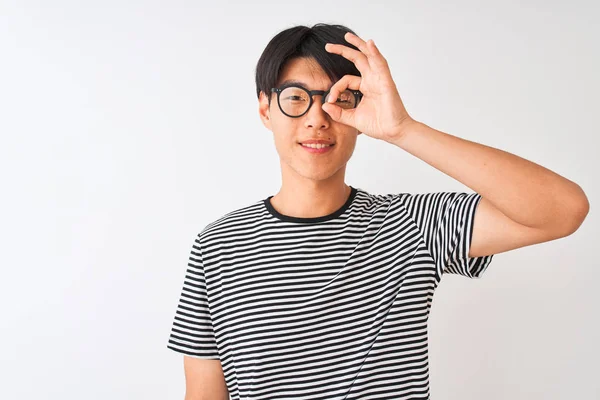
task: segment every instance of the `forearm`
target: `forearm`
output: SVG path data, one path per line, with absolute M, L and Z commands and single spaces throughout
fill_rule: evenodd
M 392 143 L 467 186 L 487 199 L 504 214 L 516 222 L 531 227 L 549 229 L 568 229 L 573 225 L 579 225 L 587 213 L 589 205 L 587 198 L 579 185 L 539 165 L 510 153 L 491 147 L 460 138 L 434 129 L 418 121 L 413 121 L 404 129 L 402 134 L 391 140 Z

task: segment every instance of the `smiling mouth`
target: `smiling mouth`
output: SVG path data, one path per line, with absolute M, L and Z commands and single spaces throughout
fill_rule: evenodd
M 334 144 L 329 145 L 324 147 L 313 147 L 305 146 L 300 143 L 297 144 L 300 146 L 306 151 L 315 155 L 324 154 L 328 153 L 333 150 Z
M 335 145 L 335 143 L 331 144 L 327 146 L 324 146 L 324 148 L 330 147 L 334 147 Z M 313 148 L 313 147 L 303 145 L 303 144 L 298 142 L 299 145 L 304 147 Z

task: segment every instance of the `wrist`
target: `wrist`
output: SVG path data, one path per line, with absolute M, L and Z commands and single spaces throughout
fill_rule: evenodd
M 401 146 L 402 142 L 409 136 L 418 129 L 420 122 L 417 121 L 409 117 L 407 117 L 389 137 L 388 143 L 389 142 L 396 145 Z

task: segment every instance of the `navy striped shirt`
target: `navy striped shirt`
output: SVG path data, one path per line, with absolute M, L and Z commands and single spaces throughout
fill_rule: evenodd
M 269 197 L 224 215 L 205 226 L 194 240 L 167 348 L 192 357 L 220 360 L 231 399 L 429 399 L 428 340 L 427 328 L 433 294 L 444 272 L 478 279 L 492 261 L 492 255 L 468 258 L 476 208 L 481 198 L 478 193 L 444 192 L 415 194 L 403 193 L 377 195 L 351 186 L 351 193 L 344 206 L 329 215 L 313 218 L 292 217 L 281 214 L 272 207 Z

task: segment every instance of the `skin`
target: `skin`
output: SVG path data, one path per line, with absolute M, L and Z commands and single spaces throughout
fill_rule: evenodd
M 280 160 L 282 183 L 280 190 L 271 199 L 271 203 L 276 210 L 284 215 L 307 218 L 323 216 L 335 212 L 347 201 L 351 189 L 345 182 L 346 166 L 355 148 L 359 130 L 351 126 L 335 121 L 322 108 L 322 96 L 318 95 L 313 96 L 314 103 L 306 114 L 298 118 L 291 118 L 282 113 L 277 104 L 276 93 L 271 93 L 271 103 L 269 107 L 267 97 L 261 92 L 259 100 L 259 114 L 264 126 L 272 132 L 275 144 Z M 277 86 L 287 79 L 294 79 L 305 83 L 308 90 L 328 90 L 333 83 L 314 59 L 304 58 L 297 58 L 289 61 L 282 70 Z M 334 141 L 335 145 L 330 151 L 324 154 L 314 154 L 307 151 L 298 143 L 308 139 L 326 139 Z

